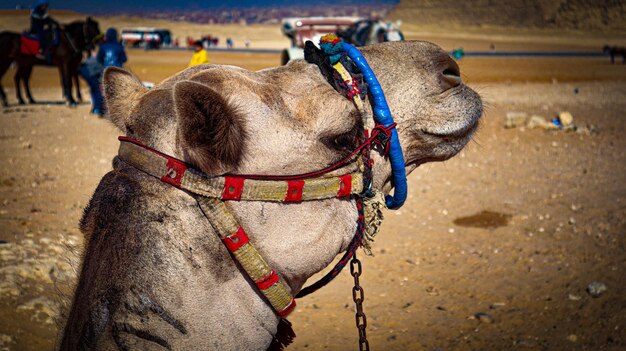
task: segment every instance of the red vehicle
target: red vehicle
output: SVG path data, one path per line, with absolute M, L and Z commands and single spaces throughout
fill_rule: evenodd
M 360 17 L 308 17 L 304 18 L 284 18 L 282 21 L 282 32 L 291 39 L 292 43 L 290 48 L 283 50 L 281 57 L 281 62 L 284 66 L 289 60 L 304 58 L 303 48 L 306 41 L 310 40 L 317 45 L 322 36 L 329 33 L 335 33 L 339 30 L 344 30 L 360 20 L 364 19 Z

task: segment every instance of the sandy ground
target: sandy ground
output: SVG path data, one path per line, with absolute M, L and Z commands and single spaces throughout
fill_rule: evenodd
M 480 92 L 487 105 L 483 123 L 473 142 L 457 157 L 445 163 L 423 165 L 409 177 L 410 196 L 400 211 L 388 212 L 375 246 L 375 257 L 363 257 L 368 335 L 373 350 L 626 350 L 626 157 L 626 66 L 611 65 L 603 58 L 558 59 L 466 58 L 459 62 L 464 80 Z M 0 134 L 0 313 L 0 350 L 53 350 L 59 328 L 56 319 L 70 293 L 84 240 L 76 227 L 82 211 L 117 150 L 117 131 L 106 121 L 90 115 L 88 103 L 71 110 L 63 105 L 42 104 L 5 108 L 0 115 L 3 125 Z M 350 275 L 344 272 L 333 284 L 300 302 L 291 317 L 297 337 L 290 350 L 341 350 L 357 348 Z M 508 111 L 521 111 L 550 118 L 563 109 L 571 112 L 579 126 L 593 125 L 598 133 L 588 134 L 502 128 L 504 116 Z M 188 53 L 130 51 L 129 67 L 145 81 L 157 82 L 186 66 Z M 35 99 L 42 101 L 61 101 L 57 73 L 51 68 L 36 68 L 33 81 Z M 278 54 L 211 54 L 214 63 L 237 64 L 253 70 L 277 65 Z M 600 297 L 592 298 L 585 288 L 596 280 L 608 288 Z M 3 83 L 13 104 L 15 95 L 6 76 Z M 489 42 L 476 38 L 476 46 Z

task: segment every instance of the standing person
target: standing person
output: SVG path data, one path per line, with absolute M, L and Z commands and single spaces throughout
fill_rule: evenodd
M 202 41 L 196 41 L 193 46 L 194 48 L 194 53 L 188 66 L 189 67 L 202 64 L 207 64 L 209 63 L 207 51 L 203 48 Z
M 117 30 L 114 28 L 108 28 L 105 35 L 105 40 L 103 44 L 101 44 L 97 55 L 97 60 L 104 68 L 112 66 L 122 68 L 124 63 L 127 61 L 127 57 L 125 53 L 124 47 L 119 43 L 118 38 Z
M 81 64 L 79 68 L 79 75 L 87 82 L 90 89 L 92 108 L 91 112 L 101 117 L 104 115 L 104 111 L 101 81 L 103 70 L 104 69 L 101 63 L 97 59 L 96 51 L 88 51 L 88 56 Z M 94 39 L 94 43 L 99 46 L 102 44 L 105 35 L 101 33 Z
M 30 32 L 36 34 L 40 46 L 37 54 L 35 55 L 40 59 L 44 59 L 48 49 L 48 40 L 46 40 L 46 31 L 58 29 L 58 23 L 48 15 L 49 4 L 49 0 L 37 0 L 35 7 L 31 12 L 30 16 L 31 24 L 31 28 Z
M 92 112 L 100 117 L 104 116 L 103 99 L 101 89 L 101 79 L 103 71 L 103 66 L 97 59 L 95 53 L 89 56 L 79 67 L 79 73 L 84 80 L 89 84 L 92 106 Z

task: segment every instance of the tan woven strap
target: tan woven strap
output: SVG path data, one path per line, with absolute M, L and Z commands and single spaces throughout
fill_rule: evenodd
M 279 278 L 275 271 L 272 270 L 256 249 L 225 203 L 218 199 L 199 196 L 197 200 L 199 204 L 212 226 L 233 256 L 239 263 L 251 280 L 255 282 L 256 286 L 267 299 L 272 307 L 280 317 L 285 317 L 292 311 L 295 306 L 295 301 L 288 288 Z
M 184 168 L 182 176 L 178 174 L 168 158 L 146 149 L 141 146 L 128 142 L 120 142 L 119 157 L 134 167 L 160 179 L 178 177 L 179 184 L 173 184 L 180 188 L 202 196 L 226 200 L 288 202 L 294 202 L 326 199 L 336 197 L 345 197 L 355 194 L 360 194 L 363 189 L 363 175 L 361 170 L 340 176 L 311 178 L 300 181 L 265 180 L 243 179 L 236 176 L 228 177 L 210 177 L 192 168 Z
M 279 316 L 285 317 L 295 308 L 295 301 L 288 288 L 280 279 L 277 273 L 269 267 L 223 200 L 234 200 L 292 202 L 348 197 L 362 192 L 364 187 L 363 174 L 363 163 L 359 161 L 344 168 L 357 171 L 333 177 L 319 177 L 296 180 L 260 180 L 234 176 L 210 177 L 196 170 L 179 160 L 142 145 L 138 142 L 124 137 L 120 137 L 119 158 L 132 166 L 181 189 L 194 193 L 201 209 L 220 238 L 234 258 L 265 297 Z

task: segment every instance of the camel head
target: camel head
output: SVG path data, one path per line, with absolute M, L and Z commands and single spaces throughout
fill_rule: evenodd
M 315 171 L 338 161 L 353 150 L 356 133 L 373 126 L 370 108 L 360 114 L 353 104 L 331 86 L 324 74 L 328 68 L 298 60 L 285 66 L 254 72 L 231 66 L 205 65 L 189 68 L 148 90 L 131 73 L 115 68 L 107 69 L 104 76 L 104 91 L 109 118 L 125 135 L 162 152 L 184 160 L 208 175 L 239 174 L 260 174 L 283 175 Z M 393 42 L 361 48 L 379 80 L 395 119 L 409 173 L 424 162 L 447 160 L 460 151 L 476 129 L 483 109 L 479 96 L 462 82 L 457 64 L 441 48 L 426 42 Z M 268 263 L 277 271 L 294 293 L 301 289 L 306 279 L 327 266 L 350 242 L 356 226 L 357 213 L 353 200 L 329 199 L 291 204 L 260 202 L 227 202 L 235 215 Z M 374 188 L 387 193 L 391 191 L 393 183 L 389 161 L 377 152 L 371 152 L 375 162 L 373 170 Z M 274 316 L 268 306 L 263 304 L 250 284 L 244 278 L 229 276 L 229 281 L 238 280 L 236 296 L 263 310 L 254 312 L 266 319 Z M 201 269 L 238 269 L 231 261 Z M 219 241 L 213 233 L 206 233 L 206 240 Z M 215 298 L 219 299 L 226 294 L 224 284 Z M 218 274 L 214 284 L 222 284 Z M 189 196 L 178 190 L 179 197 Z M 212 294 L 204 290 L 201 295 Z
M 393 42 L 361 48 L 361 50 L 380 81 L 396 123 L 406 163 L 407 174 L 425 162 L 444 161 L 455 155 L 467 144 L 478 127 L 479 119 L 482 114 L 482 103 L 479 95 L 463 83 L 458 65 L 448 54 L 435 45 L 427 42 Z M 380 160 L 376 169 L 375 185 L 388 192 L 392 184 L 391 174 L 387 163 Z
M 254 72 L 231 66 L 208 65 L 190 68 L 166 80 L 151 90 L 145 89 L 136 77 L 120 69 L 107 69 L 104 78 L 105 95 L 110 118 L 126 135 L 156 149 L 184 160 L 209 175 L 236 174 L 294 174 L 318 170 L 341 159 L 354 147 L 355 136 L 361 129 L 373 127 L 371 114 L 364 127 L 361 116 L 352 103 L 334 89 L 323 75 L 325 69 L 298 59 L 286 66 Z M 427 42 L 392 42 L 362 48 L 362 52 L 379 79 L 396 122 L 409 173 L 424 162 L 447 160 L 460 151 L 477 128 L 482 106 L 479 96 L 462 82 L 458 66 L 445 52 L 435 45 Z M 356 213 L 350 201 L 329 200 L 284 206 L 279 204 L 244 202 L 231 204 L 236 211 L 243 211 L 241 222 L 251 228 L 252 235 L 264 233 L 302 232 L 304 228 L 322 234 L 299 238 L 301 243 L 313 248 L 310 254 L 302 253 L 277 265 L 283 267 L 293 289 L 297 290 L 309 276 L 326 266 L 340 250 L 344 249 L 352 236 Z M 392 190 L 391 164 L 378 153 L 374 152 L 374 187 L 387 193 Z M 261 244 L 270 252 L 267 257 L 290 257 L 291 244 L 275 248 L 269 242 Z
M 120 69 L 107 69 L 104 80 L 105 92 L 110 118 L 124 133 L 166 153 L 182 158 L 211 176 L 229 173 L 290 174 L 315 170 L 335 162 L 353 148 L 354 137 L 360 129 L 374 126 L 371 114 L 367 119 L 368 125 L 363 126 L 360 115 L 351 103 L 329 85 L 318 67 L 297 60 L 287 66 L 254 72 L 230 66 L 208 65 L 187 69 L 150 90 L 144 88 L 136 77 Z M 388 42 L 361 49 L 381 84 L 396 122 L 409 173 L 424 162 L 448 160 L 467 144 L 476 128 L 483 109 L 480 96 L 462 82 L 458 65 L 442 50 L 431 42 Z M 388 164 L 382 157 L 378 161 L 374 176 L 377 186 L 389 192 L 391 185 Z

